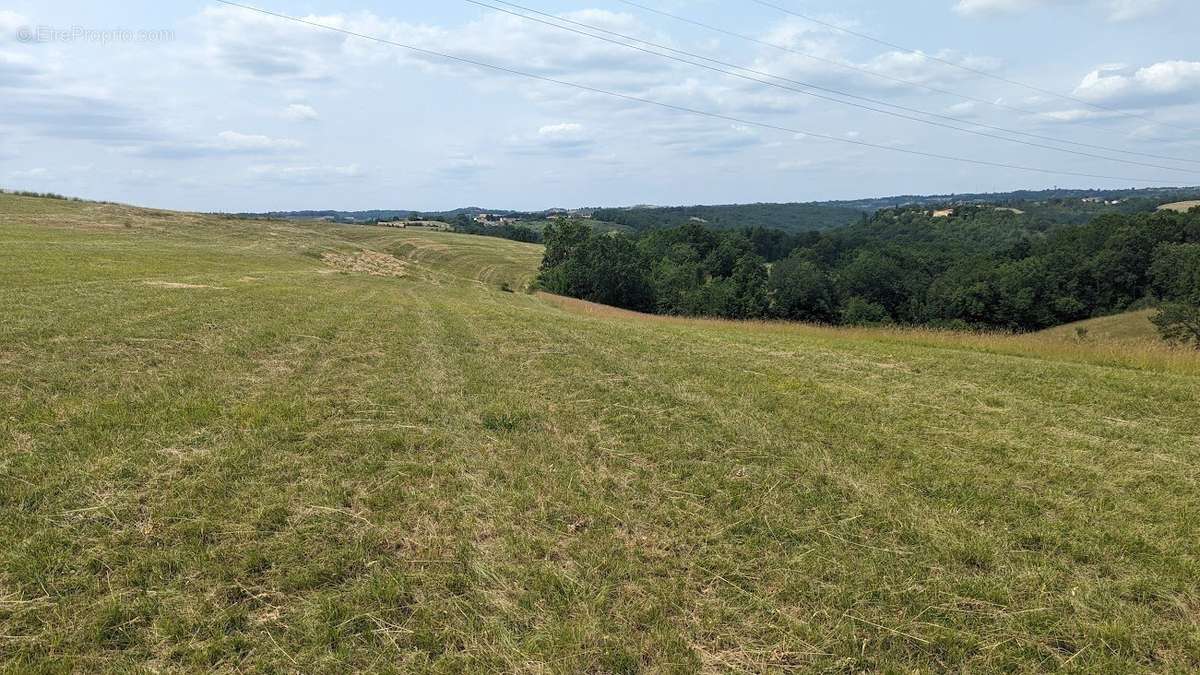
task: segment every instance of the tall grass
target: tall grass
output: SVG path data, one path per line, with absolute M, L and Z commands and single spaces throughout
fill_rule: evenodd
M 831 340 L 847 340 L 907 344 L 1118 367 L 1167 372 L 1189 375 L 1200 375 L 1200 353 L 1188 347 L 1170 345 L 1152 336 L 1114 340 L 1081 338 L 1065 331 L 1018 334 L 988 331 L 975 332 L 916 327 L 837 327 L 782 321 L 740 321 L 645 314 L 541 292 L 541 297 L 570 310 L 592 316 L 654 322 L 671 325 L 720 328 L 758 332 L 788 334 Z

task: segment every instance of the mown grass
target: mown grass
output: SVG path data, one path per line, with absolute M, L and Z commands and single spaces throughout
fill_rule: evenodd
M 402 670 L 571 672 L 833 670 L 1184 672 L 1200 668 L 1200 541 L 1197 537 L 1200 382 L 1187 354 L 1116 358 L 1056 347 L 1025 354 L 1015 338 L 645 319 L 497 289 L 525 286 L 537 264 L 538 248 L 495 239 L 318 224 L 261 223 L 5 196 L 0 199 L 0 655 L 5 670 Z M 367 252 L 396 258 L 395 275 L 351 272 L 332 262 Z

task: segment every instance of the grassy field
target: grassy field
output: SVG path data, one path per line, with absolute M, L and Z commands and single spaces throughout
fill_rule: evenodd
M 1171 210 L 1181 212 L 1187 212 L 1196 207 L 1200 207 L 1200 200 L 1193 200 L 1161 205 L 1158 210 Z
M 1200 365 L 1194 353 L 1156 348 L 1141 352 L 1051 336 L 987 336 L 661 319 L 521 292 L 537 268 L 539 248 L 496 239 L 365 227 L 234 220 L 0 195 L 0 670 L 446 671 L 451 672 L 938 671 L 1188 672 L 1200 668 Z
M 1142 310 L 1110 316 L 1097 318 L 1048 329 L 1039 333 L 1042 337 L 1050 339 L 1061 339 L 1085 343 L 1119 344 L 1129 348 L 1138 347 L 1138 351 L 1153 350 L 1160 346 L 1161 339 L 1156 328 L 1150 320 L 1156 310 Z

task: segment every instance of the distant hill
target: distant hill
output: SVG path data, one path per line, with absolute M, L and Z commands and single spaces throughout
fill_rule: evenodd
M 694 222 L 716 229 L 734 229 L 760 227 L 795 233 L 828 230 L 855 223 L 880 210 L 910 206 L 946 208 L 981 205 L 1020 210 L 1033 227 L 1084 223 L 1103 213 L 1137 213 L 1153 211 L 1161 205 L 1200 198 L 1200 187 L 1105 190 L 1054 189 L 1037 191 L 927 195 L 903 195 L 852 200 L 798 203 L 772 203 L 678 206 L 643 206 L 525 211 L 468 207 L 445 211 L 420 211 L 397 209 L 351 211 L 329 210 L 282 211 L 231 214 L 239 217 L 278 219 L 323 220 L 349 223 L 410 218 L 414 215 L 450 222 L 462 215 L 470 217 L 488 213 L 544 225 L 547 218 L 562 215 L 584 218 L 599 224 L 601 229 L 631 230 L 637 232 L 672 227 Z
M 1015 213 L 1026 228 L 1047 229 L 1057 225 L 1082 224 L 1104 213 L 1133 214 L 1153 211 L 1162 203 L 1200 195 L 1200 188 L 1149 188 L 1122 190 L 1053 190 L 992 193 L 927 195 L 906 195 L 855 200 L 804 203 L 669 207 L 635 207 L 594 210 L 594 219 L 617 223 L 638 231 L 680 226 L 689 222 L 697 222 L 716 229 L 759 227 L 795 232 L 822 231 L 859 223 L 864 217 L 882 210 L 909 207 L 926 207 L 952 213 L 955 207 L 990 206 Z
M 1145 309 L 1091 319 L 1055 327 L 1040 331 L 1035 335 L 1087 343 L 1114 344 L 1156 344 L 1161 342 L 1157 330 L 1150 320 L 1155 310 Z
M 431 220 L 449 220 L 461 215 L 473 216 L 485 213 L 504 215 L 515 215 L 519 212 L 507 210 L 490 210 L 477 207 L 466 207 L 447 211 L 427 211 L 382 209 L 378 210 L 345 211 L 337 210 L 311 210 L 256 212 L 244 212 L 229 214 L 235 217 L 251 219 L 314 220 L 324 220 L 347 223 L 362 222 L 371 222 L 410 218 L 416 214 Z
M 760 227 L 793 232 L 820 231 L 844 226 L 861 220 L 869 212 L 863 209 L 822 203 L 801 204 L 767 204 L 667 207 L 638 207 L 615 209 L 597 209 L 592 216 L 597 220 L 616 223 L 637 231 L 643 231 L 675 227 L 693 222 L 717 229 L 734 229 L 748 227 Z
M 1152 188 L 1101 190 L 1069 189 L 1025 190 L 1006 192 L 927 195 L 905 195 L 854 200 L 824 202 L 825 204 L 873 211 L 882 209 L 914 205 L 967 204 L 981 204 L 1004 205 L 1059 201 L 1081 201 L 1086 199 L 1103 201 L 1126 200 L 1147 200 L 1161 202 L 1173 201 L 1194 195 L 1200 195 L 1200 187 Z
M 1192 209 L 1200 206 L 1200 200 L 1190 200 L 1166 204 L 1159 206 L 1159 210 L 1171 210 L 1181 212 L 1187 212 Z

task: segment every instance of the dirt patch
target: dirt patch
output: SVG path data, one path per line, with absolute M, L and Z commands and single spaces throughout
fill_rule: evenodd
M 408 263 L 391 255 L 372 251 L 362 251 L 354 254 L 324 253 L 321 258 L 324 262 L 340 270 L 350 272 L 363 273 L 375 276 L 402 277 L 408 276 Z
M 15 453 L 20 454 L 31 453 L 34 449 L 34 444 L 32 435 L 22 432 L 13 431 L 12 434 L 14 445 Z
M 162 288 L 179 289 L 202 289 L 225 290 L 224 287 L 200 284 L 193 284 L 176 282 L 156 281 L 145 281 L 145 285 L 153 286 Z

